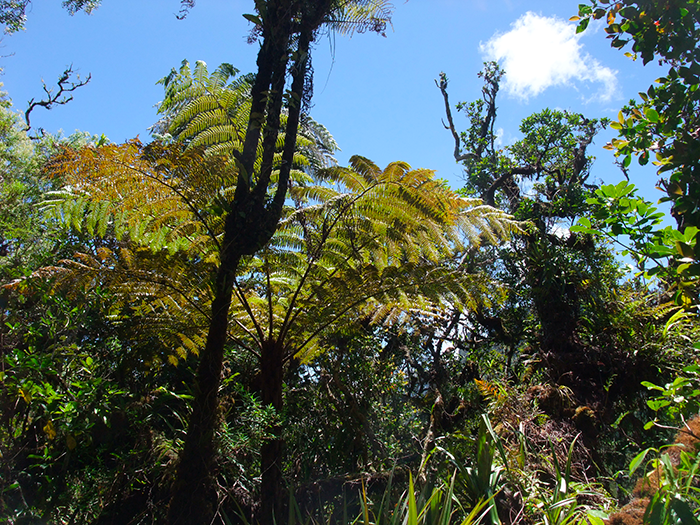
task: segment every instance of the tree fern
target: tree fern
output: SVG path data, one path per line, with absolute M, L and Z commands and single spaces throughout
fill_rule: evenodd
M 263 346 L 259 333 L 287 348 L 287 358 L 314 355 L 308 348 L 321 333 L 351 313 L 363 312 L 375 321 L 399 320 L 401 310 L 425 308 L 426 314 L 433 315 L 436 305 L 470 307 L 488 298 L 488 283 L 481 277 L 467 274 L 459 265 L 449 264 L 456 250 L 464 249 L 467 242 L 477 243 L 483 238 L 501 238 L 518 226 L 508 216 L 477 201 L 459 197 L 434 178 L 431 170 L 413 170 L 405 163 L 391 163 L 384 171 L 363 157 L 353 157 L 351 168 L 329 168 L 318 173 L 317 184 L 294 184 L 289 193 L 296 206 L 289 208 L 270 244 L 252 260 L 240 278 L 234 315 L 237 323 L 253 336 L 252 345 Z
M 457 196 L 427 170 L 413 170 L 405 163 L 393 163 L 382 170 L 365 158 L 353 156 L 351 168 L 330 167 L 308 174 L 290 187 L 290 205 L 268 247 L 241 268 L 238 279 L 237 307 L 231 316 L 243 331 L 236 339 L 262 333 L 289 342 L 289 356 L 300 352 L 320 333 L 351 311 L 363 311 L 376 321 L 395 318 L 400 309 L 416 308 L 421 296 L 428 311 L 436 304 L 470 307 L 487 296 L 488 286 L 447 261 L 467 244 L 502 238 L 517 226 L 508 216 L 479 202 Z M 110 232 L 140 249 L 123 251 L 123 262 L 101 257 L 62 262 L 64 270 L 85 274 L 84 285 L 99 272 L 121 275 L 110 280 L 101 277 L 100 281 L 118 283 L 115 289 L 133 297 L 158 296 L 162 307 L 168 304 L 166 282 L 171 281 L 176 296 L 197 295 L 203 312 L 211 300 L 201 278 L 187 283 L 188 272 L 207 273 L 197 265 L 216 264 L 226 198 L 216 199 L 227 185 L 223 160 L 204 155 L 200 149 L 158 144 L 145 147 L 136 141 L 125 145 L 66 151 L 52 162 L 51 173 L 62 178 L 71 188 L 48 203 L 65 222 L 83 227 L 95 234 Z M 137 266 L 149 263 L 164 250 L 189 262 L 179 278 L 152 266 L 145 272 Z M 256 346 L 263 344 L 257 339 L 246 344 Z M 144 249 L 155 255 L 144 258 Z M 236 182 L 234 172 L 227 183 Z

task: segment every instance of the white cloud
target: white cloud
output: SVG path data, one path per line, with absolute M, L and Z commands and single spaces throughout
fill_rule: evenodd
M 486 59 L 498 61 L 506 72 L 504 89 L 511 95 L 525 100 L 542 92 L 551 86 L 570 86 L 576 88 L 578 83 L 586 82 L 600 85 L 600 91 L 594 95 L 599 99 L 610 100 L 617 88 L 617 71 L 604 66 L 600 62 L 583 51 L 583 45 L 579 42 L 581 35 L 576 34 L 575 25 L 554 17 L 547 17 L 528 12 L 516 21 L 509 32 L 495 35 L 485 43 L 480 44 L 480 48 Z
M 505 146 L 503 138 L 504 138 L 505 133 L 503 128 L 499 127 L 495 132 L 495 136 L 494 145 L 499 148 Z

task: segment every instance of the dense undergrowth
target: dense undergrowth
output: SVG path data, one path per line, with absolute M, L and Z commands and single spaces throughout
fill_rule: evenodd
M 219 457 L 216 476 L 219 494 L 218 518 L 224 522 L 255 521 L 259 475 L 258 450 L 273 422 L 284 426 L 289 520 L 304 523 L 403 523 L 407 515 L 421 523 L 469 523 L 480 516 L 484 523 L 596 523 L 642 493 L 633 487 L 645 470 L 643 461 L 629 475 L 629 463 L 647 446 L 662 450 L 695 407 L 695 369 L 687 369 L 688 381 L 660 394 L 671 403 L 655 412 L 648 405 L 656 391 L 641 385 L 642 380 L 659 386 L 673 381 L 692 354 L 693 324 L 665 325 L 670 315 L 648 299 L 636 301 L 632 316 L 626 303 L 619 306 L 616 331 L 640 329 L 635 336 L 648 342 L 644 348 L 590 347 L 575 363 L 575 372 L 553 384 L 540 356 L 530 352 L 506 369 L 506 356 L 495 349 L 472 354 L 456 350 L 431 353 L 424 334 L 358 326 L 328 338 L 329 351 L 310 365 L 297 364 L 288 370 L 286 411 L 280 415 L 261 405 L 255 394 L 256 373 L 245 353 L 232 351 L 226 363 L 231 377 L 222 387 L 221 427 L 217 435 Z M 153 368 L 148 358 L 162 353 L 157 340 L 125 337 L 123 324 L 109 320 L 109 293 L 97 293 L 60 299 L 32 281 L 11 302 L 3 334 L 2 501 L 4 516 L 15 523 L 147 523 L 162 520 L 189 411 L 190 362 Z M 683 484 L 692 505 L 695 456 L 691 447 L 676 458 L 661 479 L 669 494 Z M 596 377 L 585 377 L 586 359 L 595 359 Z M 432 430 L 433 448 L 425 453 L 425 441 Z M 600 336 L 620 343 L 623 334 Z M 142 359 L 132 361 L 137 349 Z

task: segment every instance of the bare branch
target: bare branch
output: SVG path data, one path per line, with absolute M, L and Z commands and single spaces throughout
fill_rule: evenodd
M 485 84 L 482 89 L 482 98 L 486 105 L 486 115 L 482 122 L 479 138 L 484 139 L 488 137 L 488 142 L 490 149 L 489 153 L 493 158 L 495 154 L 494 139 L 495 141 L 494 127 L 497 109 L 496 106 L 496 98 L 499 90 L 501 77 L 503 73 L 496 63 L 490 62 L 485 64 L 484 71 L 478 75 L 485 79 Z M 478 144 L 476 154 L 477 158 L 481 158 L 485 143 L 480 140 Z
M 79 74 L 75 73 L 75 81 L 71 78 L 74 73 L 72 64 L 62 73 L 57 82 L 58 91 L 54 94 L 54 88 L 48 88 L 45 82 L 42 81 L 44 91 L 47 98 L 37 101 L 33 98 L 29 101 L 27 110 L 25 112 L 25 120 L 26 124 L 25 131 L 31 130 L 30 117 L 31 112 L 37 107 L 43 107 L 49 111 L 55 105 L 64 105 L 73 100 L 73 96 L 69 94 L 89 83 L 91 79 L 91 73 L 85 79 L 81 79 Z
M 445 104 L 446 115 L 448 120 L 448 125 L 443 124 L 445 128 L 451 131 L 455 141 L 455 146 L 454 155 L 456 162 L 464 161 L 472 157 L 471 153 L 461 154 L 460 151 L 460 138 L 455 128 L 449 102 L 447 90 L 448 81 L 445 72 L 440 72 L 440 82 L 435 81 L 443 96 Z

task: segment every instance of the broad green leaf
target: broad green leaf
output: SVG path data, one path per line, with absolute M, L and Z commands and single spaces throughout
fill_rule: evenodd
M 588 27 L 590 19 L 588 18 L 583 18 L 579 23 L 579 24 L 576 29 L 576 33 L 578 34 L 584 31 Z
M 604 518 L 594 515 L 590 512 L 586 517 L 586 519 L 590 525 L 605 525 L 605 523 Z M 604 517 L 607 518 L 607 515 Z
M 694 515 L 692 510 L 686 501 L 682 499 L 678 498 L 673 498 L 673 501 L 671 502 L 671 506 L 674 511 L 678 516 L 684 525 L 696 525 L 700 523 Z
M 252 14 L 243 14 L 243 17 L 247 20 L 256 25 L 261 26 L 263 26 L 262 21 L 259 17 L 259 16 Z
M 646 457 L 650 451 L 652 451 L 655 449 L 647 448 L 639 453 L 638 455 L 634 457 L 630 463 L 629 470 L 630 476 L 645 462 Z
M 652 122 L 654 123 L 658 123 L 659 121 L 659 115 L 657 111 L 653 108 L 646 108 L 644 112 L 647 119 Z
M 644 386 L 649 389 L 652 390 L 664 391 L 664 388 L 647 381 L 642 381 L 640 385 Z

